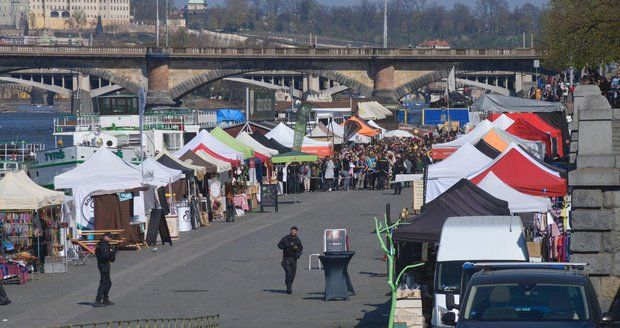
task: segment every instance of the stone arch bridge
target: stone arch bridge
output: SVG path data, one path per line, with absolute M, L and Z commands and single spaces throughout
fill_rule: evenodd
M 460 72 L 487 72 L 500 71 L 534 73 L 534 60 L 541 58 L 542 52 L 535 49 L 383 49 L 361 48 L 119 48 L 35 46 L 0 46 L 0 74 L 29 69 L 65 69 L 101 78 L 120 88 L 135 92 L 140 88 L 147 90 L 147 102 L 150 106 L 175 105 L 186 95 L 211 82 L 237 75 L 260 71 L 293 71 L 323 77 L 355 90 L 365 96 L 389 99 L 398 99 L 430 83 L 445 78 L 453 65 Z M 541 73 L 550 72 L 540 68 Z

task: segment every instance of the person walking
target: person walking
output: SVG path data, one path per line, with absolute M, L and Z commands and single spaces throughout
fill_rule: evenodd
M 335 175 L 335 170 L 336 168 L 334 163 L 330 157 L 328 155 L 325 168 L 325 174 L 326 186 L 327 190 L 331 192 L 332 191 Z
M 111 305 L 115 304 L 109 300 L 109 294 L 112 284 L 110 276 L 111 267 L 111 263 L 115 261 L 117 248 L 110 245 L 112 235 L 106 232 L 102 237 L 98 244 L 96 246 L 95 253 L 97 260 L 100 276 L 100 280 L 95 303 L 94 302 L 94 307 L 101 307 Z
M 286 289 L 287 294 L 292 294 L 292 287 L 295 276 L 296 275 L 297 261 L 301 256 L 303 249 L 302 244 L 298 236 L 298 228 L 294 226 L 290 228 L 290 233 L 282 238 L 278 244 L 278 248 L 282 250 L 283 254 L 283 259 L 281 264 L 285 272 L 285 283 L 287 290 Z

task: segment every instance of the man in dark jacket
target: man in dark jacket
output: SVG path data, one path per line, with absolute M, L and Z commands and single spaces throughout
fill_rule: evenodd
M 115 261 L 115 259 L 117 248 L 110 245 L 111 238 L 111 234 L 104 234 L 103 236 L 97 245 L 95 250 L 95 254 L 97 258 L 99 273 L 100 271 L 100 281 L 98 289 L 97 297 L 93 307 L 100 307 L 115 304 L 109 301 L 109 294 L 112 284 L 110 276 L 111 263 Z
M 292 294 L 292 285 L 296 274 L 297 260 L 301 256 L 303 249 L 302 243 L 297 235 L 298 233 L 298 228 L 294 225 L 290 230 L 290 234 L 283 237 L 277 247 L 283 251 L 283 259 L 281 264 L 285 272 L 285 282 L 287 290 L 287 294 Z
M 405 167 L 402 159 L 400 155 L 398 155 L 397 159 L 394 165 L 392 173 L 393 177 L 392 176 L 393 180 L 395 180 L 397 175 L 402 174 L 404 173 L 405 169 Z M 394 185 L 394 195 L 400 195 L 402 190 L 402 182 L 395 182 Z

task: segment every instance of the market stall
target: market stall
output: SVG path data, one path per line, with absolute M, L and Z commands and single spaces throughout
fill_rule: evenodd
M 16 279 L 21 283 L 25 283 L 28 279 L 28 274 L 41 266 L 50 273 L 61 272 L 66 272 L 66 225 L 63 220 L 62 205 L 64 201 L 64 194 L 46 189 L 36 185 L 23 171 L 18 172 L 7 172 L 0 182 L 0 280 L 9 279 Z
M 206 152 L 217 159 L 225 161 L 229 163 L 234 167 L 238 167 L 245 158 L 244 153 L 235 150 L 223 143 L 205 130 L 201 130 L 198 134 L 172 155 L 178 158 L 184 154 L 189 150 L 195 152 L 198 150 L 202 150 Z
M 511 213 L 545 213 L 552 209 L 552 204 L 550 198 L 533 196 L 517 191 L 505 183 L 492 172 L 490 173 L 476 185 L 496 198 L 507 201 Z
M 567 184 L 566 179 L 561 176 L 561 169 L 555 169 L 539 161 L 521 147 L 513 143 L 499 156 L 495 160 L 468 177 L 472 182 L 477 184 L 487 175 L 492 172 L 504 182 L 513 188 L 523 193 L 535 196 L 554 197 L 564 197 L 567 193 Z
M 465 144 L 445 159 L 437 163 L 429 165 L 427 169 L 426 180 L 426 202 L 429 202 L 436 198 L 456 183 L 462 179 L 484 167 L 493 160 L 482 153 L 471 144 Z
M 55 189 L 64 189 L 71 190 L 77 208 L 76 229 L 81 230 L 123 230 L 118 237 L 123 241 L 122 245 L 129 246 L 139 245 L 144 240 L 141 236 L 144 231 L 146 222 L 146 216 L 143 199 L 135 199 L 134 195 L 139 195 L 139 191 L 147 192 L 149 184 L 145 182 L 141 170 L 137 167 L 124 161 L 107 148 L 102 147 L 81 165 L 54 178 Z M 122 210 L 106 212 L 102 209 L 108 206 L 119 207 Z M 106 202 L 97 202 L 94 196 L 103 196 L 110 195 L 110 197 L 105 197 Z M 114 205 L 109 204 L 114 201 Z
M 314 154 L 318 155 L 320 157 L 330 156 L 333 155 L 333 151 L 331 143 L 317 141 L 304 136 L 301 151 L 305 153 Z M 264 136 L 268 138 L 272 138 L 283 145 L 287 147 L 292 148 L 293 146 L 295 131 L 282 123 L 281 123 Z
M 288 152 L 292 150 L 290 147 L 285 146 L 273 139 L 269 138 L 264 135 L 260 133 L 254 133 L 250 136 L 254 139 L 261 144 L 266 147 L 272 149 L 277 150 L 280 154 Z

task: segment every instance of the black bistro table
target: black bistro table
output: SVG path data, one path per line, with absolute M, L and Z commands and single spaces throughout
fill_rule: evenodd
M 323 266 L 325 275 L 325 293 L 324 300 L 326 301 L 340 299 L 348 300 L 349 296 L 355 294 L 348 272 L 348 266 L 355 252 L 350 251 L 346 252 L 325 252 L 324 255 L 318 256 Z

